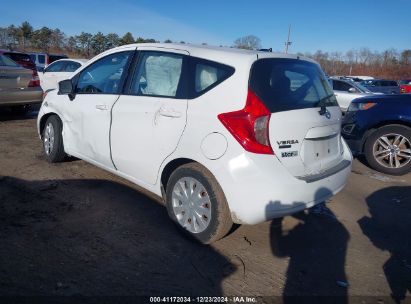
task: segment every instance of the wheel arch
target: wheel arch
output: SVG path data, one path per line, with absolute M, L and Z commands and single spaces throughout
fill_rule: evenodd
M 199 162 L 189 158 L 177 158 L 170 161 L 166 164 L 161 172 L 160 179 L 160 185 L 163 198 L 164 200 L 165 198 L 165 190 L 167 186 L 168 181 L 172 173 L 179 167 L 186 164 L 194 162 L 199 163 Z
M 61 127 L 63 128 L 63 126 L 62 121 L 60 117 L 57 113 L 53 112 L 51 112 L 44 114 L 41 118 L 39 124 L 39 133 L 42 138 L 44 128 L 47 120 L 50 117 L 54 115 L 59 119 L 61 123 Z

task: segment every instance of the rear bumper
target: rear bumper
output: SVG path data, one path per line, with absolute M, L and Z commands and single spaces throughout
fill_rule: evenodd
M 27 88 L 23 90 L 9 91 L 0 91 L 0 106 L 26 105 L 27 104 L 38 104 L 42 102 L 42 98 L 43 92 L 41 87 L 34 87 L 32 88 Z
M 343 165 L 339 164 L 337 170 L 332 171 L 333 167 L 321 177 L 314 180 L 305 180 L 292 176 L 276 157 L 268 155 L 258 155 L 250 153 L 244 153 L 227 162 L 228 166 L 218 171 L 216 176 L 224 191 L 229 205 L 233 221 L 242 224 L 255 224 L 294 213 L 311 207 L 328 199 L 340 191 L 345 185 L 351 170 L 352 155 L 348 147 L 344 142 Z

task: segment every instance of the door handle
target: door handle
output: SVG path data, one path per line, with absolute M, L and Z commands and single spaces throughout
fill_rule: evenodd
M 178 118 L 181 117 L 181 112 L 179 112 L 172 110 L 160 109 L 159 114 L 160 115 L 166 117 L 174 118 Z
M 96 105 L 96 107 L 95 105 L 96 109 L 101 110 L 108 110 L 108 106 L 106 105 Z

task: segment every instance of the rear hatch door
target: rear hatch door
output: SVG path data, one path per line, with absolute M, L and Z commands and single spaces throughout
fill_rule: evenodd
M 321 69 L 316 63 L 296 58 L 265 58 L 256 61 L 252 68 L 250 79 L 250 87 L 271 112 L 269 127 L 269 137 L 271 146 L 275 154 L 280 161 L 289 171 L 293 175 L 297 177 L 305 177 L 318 174 L 338 165 L 343 159 L 340 133 L 341 117 L 341 111 L 329 83 Z

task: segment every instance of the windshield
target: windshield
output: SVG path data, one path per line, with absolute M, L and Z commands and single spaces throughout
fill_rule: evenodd
M 411 85 L 411 79 L 407 80 L 402 80 L 398 83 L 401 85 Z
M 268 58 L 257 60 L 253 65 L 251 71 L 250 86 L 253 91 L 263 102 L 272 113 L 276 112 L 324 106 L 337 106 L 338 104 L 331 87 L 324 74 L 318 65 L 310 62 L 297 59 Z
M 31 62 L 31 58 L 30 55 L 22 53 L 14 53 L 10 52 L 12 53 L 5 53 L 8 57 L 15 61 Z
M 5 66 L 18 67 L 19 65 L 9 58 L 3 55 L 0 55 L 0 66 Z

